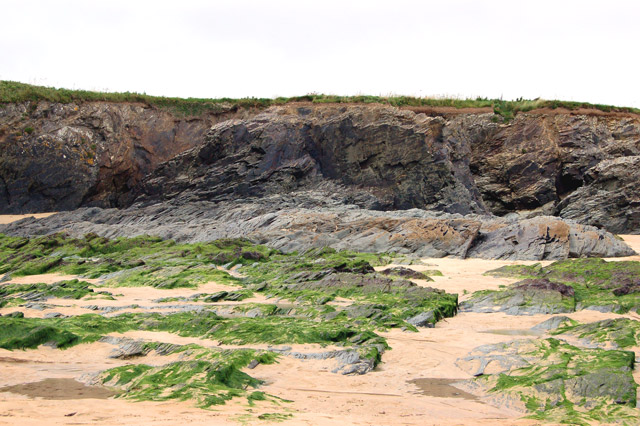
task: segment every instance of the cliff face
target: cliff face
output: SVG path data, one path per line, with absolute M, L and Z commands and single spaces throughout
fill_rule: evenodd
M 129 192 L 142 178 L 162 162 L 170 159 L 179 153 L 201 143 L 206 132 L 217 121 L 236 116 L 234 112 L 186 119 L 165 111 L 138 104 L 90 102 L 79 104 L 63 104 L 44 102 L 0 105 L 0 213 L 11 213 L 68 210 L 84 205 L 109 207 L 125 204 Z M 249 112 L 243 111 L 237 116 L 245 116 Z
M 613 232 L 640 232 L 640 171 L 637 166 L 640 162 L 640 117 L 601 114 L 589 115 L 548 113 L 520 114 L 508 125 L 490 124 L 490 117 L 461 117 L 451 122 L 452 127 L 465 131 L 472 147 L 471 167 L 475 182 L 486 204 L 494 214 L 503 215 L 507 213 L 537 209 L 536 213 L 544 213 L 577 220 L 582 223 L 604 227 Z
M 210 200 L 229 200 L 335 186 L 332 192 L 346 203 L 377 210 L 397 210 L 419 208 L 466 214 L 486 211 L 469 171 L 469 148 L 468 143 L 454 144 L 442 134 L 446 121 L 440 117 L 429 117 L 382 106 L 354 106 L 328 105 L 320 107 L 275 107 L 248 120 L 232 120 L 215 125 L 207 135 L 203 144 L 163 164 L 145 179 L 140 199 L 157 199 L 178 198 L 179 202 Z
M 517 213 L 526 217 L 543 214 L 557 215 L 622 233 L 640 233 L 640 116 L 596 112 L 541 111 L 519 114 L 508 124 L 492 113 L 446 114 L 435 110 L 425 114 L 374 104 L 311 104 L 293 103 L 258 111 L 239 110 L 187 119 L 166 111 L 140 105 L 111 103 L 57 104 L 43 103 L 0 105 L 0 211 L 5 213 L 71 209 L 81 206 L 117 206 L 171 200 L 175 205 L 195 201 L 225 201 L 320 189 L 343 203 L 379 210 L 401 210 L 415 207 L 454 213 Z

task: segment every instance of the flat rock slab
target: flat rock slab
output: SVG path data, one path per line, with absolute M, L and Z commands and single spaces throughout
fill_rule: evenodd
M 331 192 L 310 191 L 237 202 L 193 202 L 177 205 L 168 202 L 147 206 L 138 205 L 124 210 L 92 208 L 84 208 L 40 219 L 30 218 L 0 226 L 0 233 L 17 236 L 41 235 L 64 231 L 79 237 L 91 232 L 107 237 L 129 237 L 147 234 L 183 242 L 198 242 L 229 238 L 247 238 L 256 243 L 265 244 L 285 252 L 304 251 L 312 248 L 327 247 L 365 252 L 384 252 L 425 257 L 453 256 L 462 258 L 471 257 L 491 259 L 554 260 L 570 257 L 612 257 L 632 255 L 636 253 L 622 241 L 606 231 L 553 217 L 539 217 L 524 220 L 499 218 L 490 216 L 449 214 L 416 209 L 401 211 L 374 211 L 346 205 L 332 198 Z

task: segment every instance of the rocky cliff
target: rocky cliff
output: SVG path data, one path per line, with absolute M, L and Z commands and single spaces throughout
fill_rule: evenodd
M 174 199 L 179 203 L 190 201 L 217 201 L 258 197 L 306 189 L 334 187 L 332 192 L 347 204 L 355 204 L 363 208 L 378 210 L 400 210 L 415 208 L 461 213 L 483 213 L 486 209 L 471 176 L 469 165 L 470 145 L 465 142 L 460 143 L 443 135 L 446 120 L 441 117 L 430 117 L 379 105 L 325 105 L 320 107 L 287 105 L 272 108 L 247 120 L 229 120 L 212 127 L 202 144 L 162 164 L 144 180 L 138 200 L 161 200 Z
M 25 102 L 0 105 L 0 213 L 20 213 L 69 210 L 82 206 L 97 206 L 108 207 L 121 206 L 127 202 L 129 193 L 143 177 L 161 163 L 188 149 L 200 144 L 209 128 L 218 121 L 249 115 L 249 111 L 228 110 L 217 114 L 205 114 L 195 117 L 184 117 L 166 110 L 151 107 L 143 104 L 92 102 L 76 103 Z
M 595 110 L 566 111 L 542 110 L 518 114 L 510 122 L 491 112 L 478 112 L 400 109 L 377 104 L 329 104 L 291 103 L 260 110 L 231 108 L 223 112 L 186 118 L 165 110 L 137 104 L 91 102 L 75 104 L 32 102 L 0 106 L 0 211 L 10 213 L 73 209 L 82 206 L 112 207 L 168 201 L 175 205 L 198 201 L 223 201 L 250 199 L 299 191 L 324 191 L 343 204 L 378 210 L 401 210 L 413 208 L 464 214 L 516 214 L 524 218 L 540 215 L 556 215 L 621 233 L 640 233 L 640 169 L 640 116 L 629 113 L 606 113 Z

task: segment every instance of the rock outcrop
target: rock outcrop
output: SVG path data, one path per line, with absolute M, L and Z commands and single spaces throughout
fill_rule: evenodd
M 600 256 L 609 257 L 632 255 L 633 251 L 622 241 L 605 231 L 552 217 L 539 217 L 525 220 L 497 218 L 492 216 L 439 213 L 416 209 L 384 212 L 343 205 L 340 200 L 332 200 L 328 194 L 309 192 L 284 196 L 279 195 L 251 201 L 192 202 L 176 206 L 166 202 L 144 207 L 137 205 L 124 209 L 83 208 L 70 212 L 64 212 L 39 220 L 29 218 L 0 227 L 0 233 L 12 235 L 36 235 L 64 231 L 76 236 L 94 233 L 108 237 L 129 236 L 149 234 L 184 242 L 210 241 L 222 238 L 244 238 L 288 252 L 299 251 L 320 247 L 328 247 L 366 252 L 389 252 L 424 257 L 477 257 L 493 259 L 519 259 L 534 260 Z
M 211 114 L 194 117 L 185 117 L 177 113 L 140 104 L 93 102 L 64 104 L 45 102 L 24 102 L 26 103 L 0 105 L 0 214 L 68 210 L 83 206 L 115 207 L 127 204 L 129 191 L 136 186 L 144 176 L 161 163 L 188 149 L 201 144 L 209 128 L 218 121 L 250 115 L 250 111 L 223 110 L 218 114 Z
M 524 215 L 549 214 L 575 219 L 581 223 L 599 226 L 618 233 L 640 232 L 640 203 L 638 187 L 640 169 L 636 167 L 640 153 L 640 117 L 627 115 L 553 113 L 551 110 L 517 115 L 509 124 L 492 124 L 488 118 L 460 116 L 446 125 L 464 130 L 460 138 L 470 141 L 472 152 L 471 167 L 475 182 L 487 207 L 495 214 L 502 215 L 512 212 L 520 212 Z
M 460 304 L 460 311 L 476 312 L 480 313 L 503 312 L 509 315 L 524 315 L 570 313 L 574 311 L 576 303 L 573 288 L 564 284 L 550 281 L 546 279 L 526 279 L 513 285 L 502 291 L 495 291 L 477 292 L 468 300 Z
M 486 211 L 469 171 L 469 149 L 466 143 L 455 145 L 442 134 L 446 121 L 440 117 L 430 117 L 379 105 L 359 105 L 345 106 L 337 104 L 318 107 L 297 107 L 293 105 L 274 107 L 248 120 L 230 120 L 212 127 L 203 144 L 163 164 L 145 179 L 138 201 L 172 199 L 179 203 L 194 201 L 225 201 L 265 196 L 321 187 L 327 183 L 342 186 L 337 192 L 345 203 L 376 210 L 399 210 L 418 208 L 456 213 L 482 213 Z
M 428 114 L 376 104 L 326 104 L 292 103 L 261 110 L 248 110 L 235 107 L 188 118 L 167 110 L 138 104 L 92 102 L 65 104 L 27 102 L 0 106 L 0 214 L 74 209 L 80 206 L 123 207 L 140 201 L 148 205 L 166 200 L 178 205 L 196 201 L 227 201 L 312 190 L 325 190 L 343 204 L 378 210 L 401 210 L 415 208 L 465 214 L 517 214 L 522 218 L 552 214 L 619 233 L 640 233 L 639 167 L 640 149 L 640 116 L 591 110 L 569 111 L 541 110 L 518 114 L 508 123 L 499 116 L 488 112 L 456 113 L 428 110 Z
M 519 409 L 555 423 L 591 424 L 595 421 L 608 423 L 622 415 L 618 412 L 625 410 L 626 415 L 634 415 L 636 404 L 636 386 L 632 374 L 635 357 L 633 352 L 625 351 L 580 348 L 555 339 L 522 339 L 508 342 L 480 346 L 471 351 L 469 356 L 456 360 L 456 365 L 464 371 L 479 378 L 467 381 L 466 385 L 456 384 L 474 393 L 487 394 L 482 399 L 489 404 Z M 616 411 L 609 411 L 610 407 L 616 407 Z

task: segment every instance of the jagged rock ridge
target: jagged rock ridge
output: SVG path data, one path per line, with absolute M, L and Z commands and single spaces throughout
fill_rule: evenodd
M 546 111 L 519 113 L 510 123 L 491 113 L 449 114 L 430 110 L 429 115 L 381 105 L 292 103 L 260 111 L 236 110 L 187 119 L 156 108 L 125 104 L 91 103 L 62 105 L 43 102 L 0 106 L 0 211 L 10 213 L 73 209 L 82 206 L 125 206 L 135 202 L 148 205 L 169 200 L 173 205 L 199 201 L 231 201 L 299 191 L 318 190 L 329 192 L 334 199 L 368 209 L 389 210 L 416 208 L 448 212 L 503 215 L 515 213 L 524 218 L 540 215 L 556 215 L 621 233 L 640 233 L 640 170 L 637 166 L 640 156 L 640 118 L 632 114 L 578 113 Z

